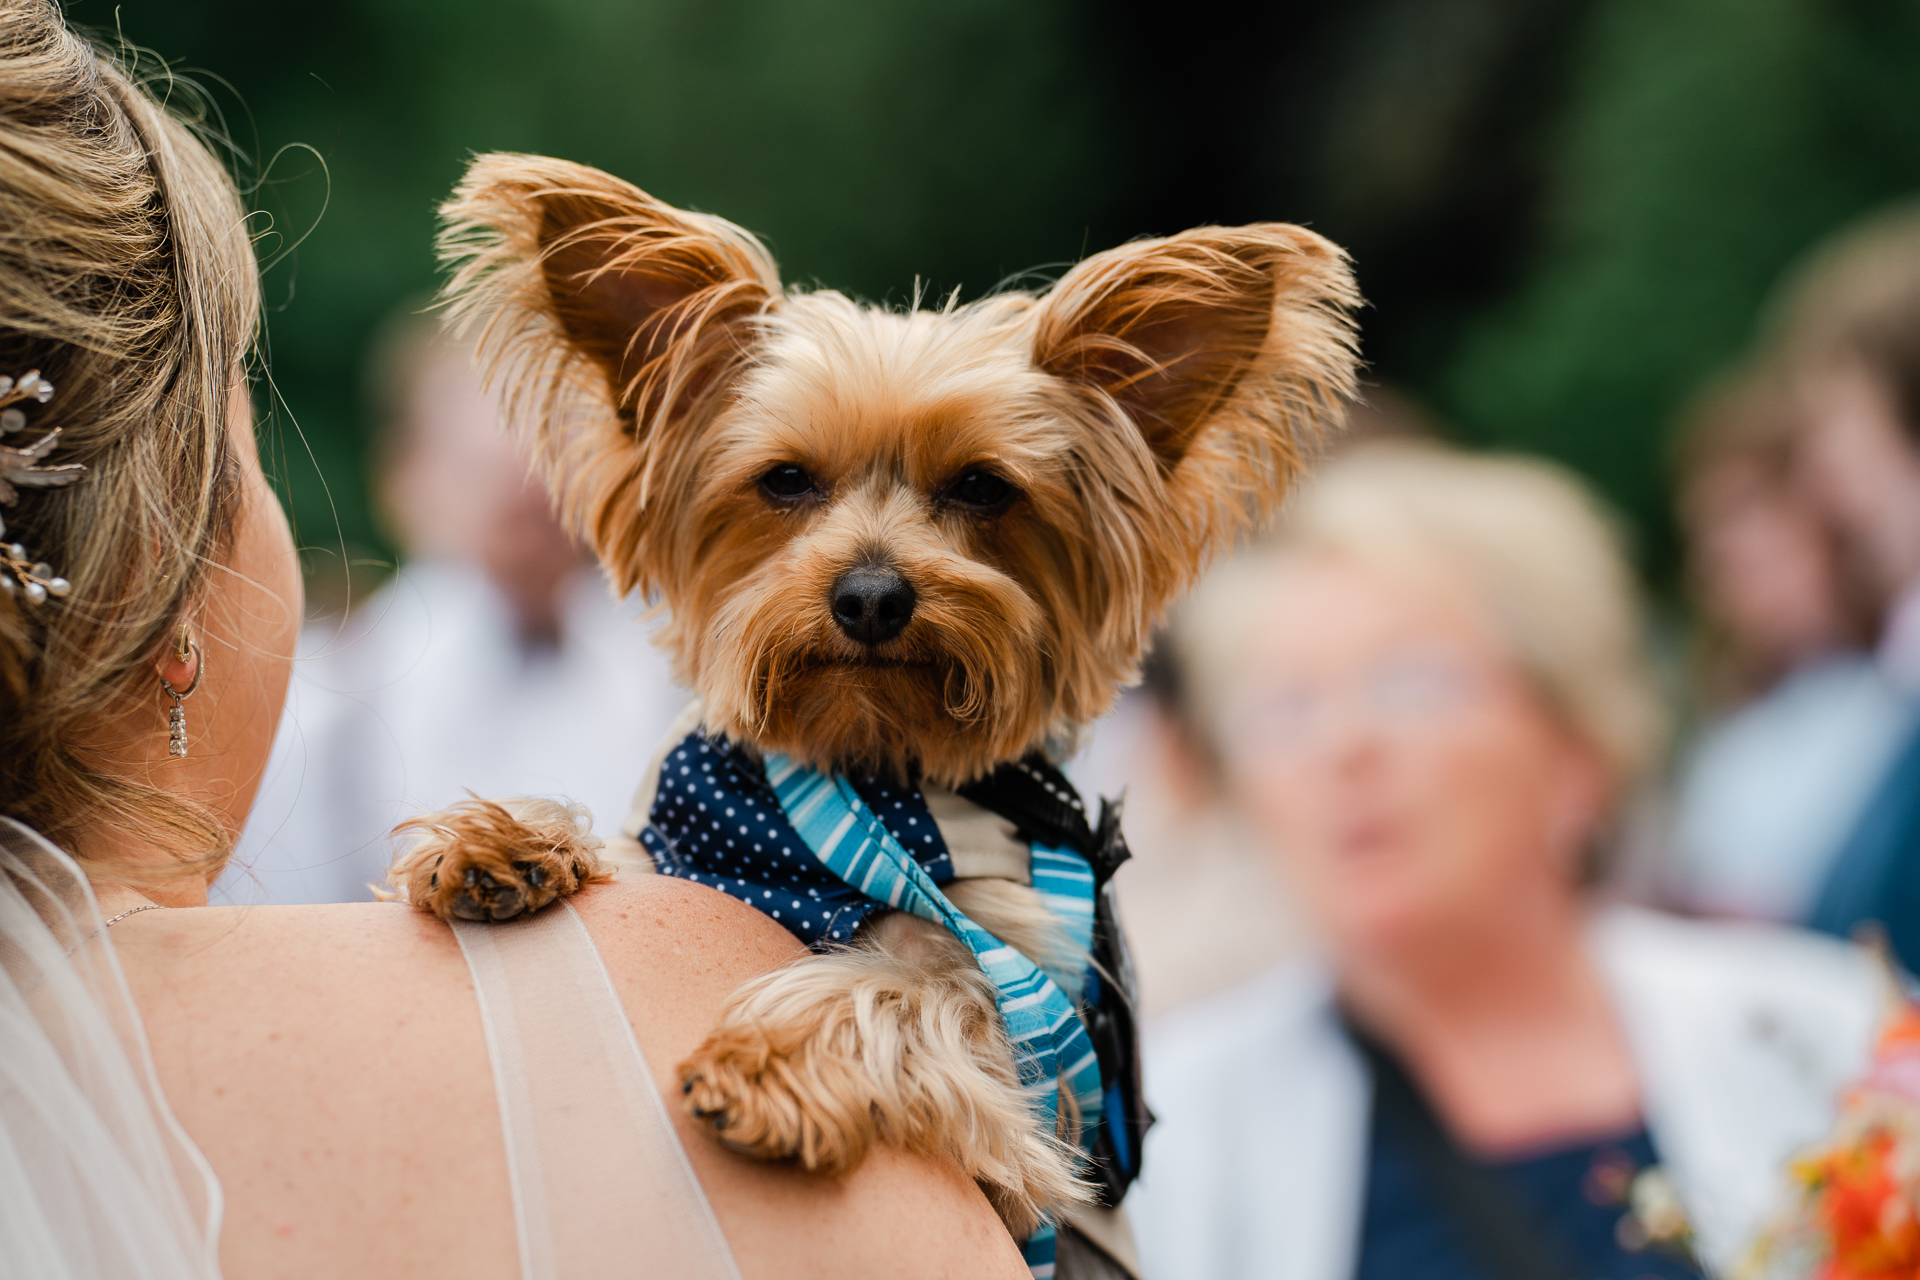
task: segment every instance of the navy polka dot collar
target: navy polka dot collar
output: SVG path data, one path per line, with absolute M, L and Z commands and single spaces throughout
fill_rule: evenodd
M 639 837 L 661 873 L 713 887 L 762 911 L 811 947 L 848 942 L 859 924 L 883 905 L 865 897 L 821 865 L 789 823 L 757 762 L 743 750 L 694 732 L 667 753 L 647 825 Z M 918 790 L 875 777 L 849 779 L 863 800 L 938 885 L 953 880 L 953 864 L 938 829 Z

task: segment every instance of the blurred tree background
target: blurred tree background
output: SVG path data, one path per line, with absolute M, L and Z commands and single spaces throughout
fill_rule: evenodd
M 268 274 L 270 366 L 281 401 L 279 476 L 323 597 L 336 594 L 345 564 L 379 565 L 386 553 L 366 497 L 370 416 L 360 374 L 380 319 L 433 288 L 432 213 L 474 150 L 542 151 L 605 167 L 673 202 L 721 213 L 767 237 L 789 278 L 901 303 L 917 281 L 974 297 L 1024 269 L 1055 270 L 1092 249 L 1201 222 L 1305 221 L 1352 249 L 1371 306 L 1364 319 L 1369 376 L 1421 399 L 1467 441 L 1560 457 L 1593 478 L 1640 530 L 1646 566 L 1659 578 L 1673 566 L 1663 440 L 1691 389 L 1746 345 L 1777 274 L 1824 234 L 1886 199 L 1920 189 L 1920 3 L 1915 0 L 1356 0 L 1167 8 L 1140 0 L 923 0 L 348 0 L 286 8 L 222 0 L 71 0 L 73 19 L 151 50 L 211 88 L 274 230 L 263 250 L 291 249 Z

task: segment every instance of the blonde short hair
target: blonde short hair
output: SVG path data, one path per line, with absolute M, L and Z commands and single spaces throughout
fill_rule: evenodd
M 127 67 L 74 32 L 47 0 L 0 0 L 0 374 L 42 370 L 58 390 L 35 424 L 62 430 L 56 462 L 84 464 L 85 477 L 66 488 L 25 490 L 5 513 L 7 536 L 72 580 L 72 596 L 35 606 L 18 594 L 0 595 L 0 810 L 60 841 L 90 823 L 129 830 L 176 855 L 181 873 L 206 874 L 225 860 L 227 836 L 213 811 L 146 782 L 103 769 L 87 750 L 82 729 L 118 717 L 138 698 L 158 699 L 152 659 L 205 594 L 207 578 L 226 554 L 240 497 L 239 461 L 232 444 L 231 394 L 252 346 L 259 306 L 257 272 L 244 211 L 229 176 L 189 124 L 161 107 Z M 169 85 L 169 101 L 188 99 L 186 86 Z
M 1770 306 L 1767 343 L 1795 367 L 1815 367 L 1840 361 L 1856 362 L 1885 384 L 1910 445 L 1920 446 L 1920 199 L 1909 198 L 1869 215 L 1823 242 L 1787 275 Z
M 1431 444 L 1396 442 L 1364 447 L 1329 463 L 1303 487 L 1274 531 L 1209 578 L 1175 620 L 1172 637 L 1183 702 L 1196 725 L 1214 723 L 1243 667 L 1258 599 L 1275 556 L 1323 552 L 1397 572 L 1456 569 L 1475 587 L 1494 631 L 1549 709 L 1607 762 L 1622 795 L 1657 763 L 1665 725 L 1645 649 L 1637 587 L 1613 523 L 1581 482 L 1556 466 L 1538 460 L 1475 455 Z

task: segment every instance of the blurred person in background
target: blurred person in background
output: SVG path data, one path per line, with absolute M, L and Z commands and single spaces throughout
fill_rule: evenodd
M 1669 892 L 1691 911 L 1794 923 L 1807 921 L 1820 885 L 1906 732 L 1909 710 L 1867 650 L 1873 627 L 1801 465 L 1800 420 L 1784 380 L 1771 367 L 1738 371 L 1710 387 L 1685 418 L 1679 457 L 1679 514 L 1688 549 L 1688 574 L 1702 621 L 1696 676 L 1707 719 L 1679 767 Z
M 1240 813 L 1211 787 L 1166 709 L 1173 673 L 1164 648 L 1148 656 L 1143 687 L 1127 691 L 1113 711 L 1092 727 L 1084 747 L 1065 767 L 1084 794 L 1125 796 L 1127 840 L 1133 856 L 1116 875 L 1116 892 L 1128 926 L 1129 946 L 1138 980 L 1141 1018 L 1149 1019 L 1238 984 L 1303 951 L 1310 939 L 1296 902 Z M 1439 439 L 1446 433 L 1436 418 L 1417 400 L 1396 388 L 1374 384 L 1351 406 L 1346 430 L 1324 442 L 1325 458 L 1376 440 Z
M 1732 1265 L 1774 1205 L 1787 1159 L 1833 1125 L 1835 1092 L 1865 1064 L 1881 997 L 1874 962 L 1852 948 L 1807 933 L 1686 921 L 1601 903 L 1610 832 L 1659 753 L 1662 717 L 1648 675 L 1632 578 L 1603 515 L 1576 482 L 1550 466 L 1405 444 L 1373 446 L 1332 462 L 1304 489 L 1276 534 L 1205 582 L 1172 629 L 1181 719 L 1213 785 L 1265 837 L 1320 936 L 1320 954 L 1163 1020 L 1146 1037 L 1147 1093 L 1159 1117 L 1129 1206 L 1146 1272 L 1160 1280 L 1517 1280 L 1521 1277 L 1686 1277 Z
M 499 425 L 495 402 L 483 393 L 468 346 L 443 337 L 436 317 L 407 312 L 390 322 L 376 344 L 373 381 L 381 416 L 376 497 L 403 564 L 394 578 L 343 620 L 309 625 L 263 788 L 235 857 L 214 891 L 225 902 L 327 902 L 368 899 L 390 863 L 392 826 L 422 809 L 443 808 L 467 795 L 562 795 L 588 805 L 600 835 L 614 835 L 652 752 L 686 701 L 632 605 L 614 602 L 599 571 L 561 528 L 523 450 Z
M 1904 740 L 1878 775 L 1820 894 L 1812 919 L 1816 926 L 1844 936 L 1868 923 L 1880 927 L 1906 967 L 1920 966 L 1920 714 L 1920 501 L 1920 205 L 1908 204 L 1853 228 L 1816 252 L 1785 294 L 1777 340 L 1794 378 L 1800 410 L 1806 419 L 1805 463 L 1816 492 L 1841 534 L 1847 567 L 1869 592 L 1881 673 L 1908 699 L 1908 722 Z

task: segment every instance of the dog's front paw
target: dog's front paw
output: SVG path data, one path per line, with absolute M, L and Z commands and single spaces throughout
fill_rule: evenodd
M 890 917 L 851 950 L 810 957 L 753 981 L 734 994 L 712 1034 L 678 1069 L 687 1111 L 725 1145 L 761 1159 L 789 1159 L 812 1171 L 838 1175 L 855 1169 L 873 1146 L 883 1143 L 935 1158 L 953 1159 L 983 1190 L 1013 1234 L 1024 1239 L 1045 1214 L 1088 1199 L 1089 1189 L 1077 1176 L 1078 1154 L 1065 1140 L 1037 1129 L 1016 1073 L 991 985 L 953 935 L 905 917 Z
M 516 861 L 510 865 L 508 879 L 504 882 L 492 873 L 473 866 L 446 868 L 448 885 L 443 904 L 428 907 L 438 914 L 473 921 L 505 921 L 539 909 L 551 902 L 556 895 L 546 869 L 532 862 Z
M 753 1157 L 772 1160 L 793 1159 L 810 1171 L 839 1175 L 856 1168 L 872 1145 L 874 1124 L 862 1099 L 871 1090 L 804 1044 L 775 1047 L 753 1026 L 722 1026 L 678 1068 L 687 1111 L 725 1145 Z M 829 1083 L 828 1077 L 849 1077 Z
M 590 834 L 590 821 L 584 809 L 551 801 L 525 800 L 502 803 L 473 800 L 448 811 L 415 819 L 399 828 L 421 833 L 416 845 L 394 863 L 388 878 L 408 901 L 442 919 L 501 922 L 530 914 L 592 882 L 612 878 L 597 854 L 601 843 Z

